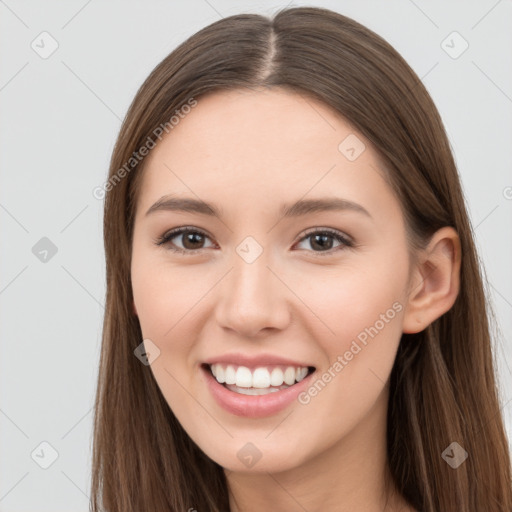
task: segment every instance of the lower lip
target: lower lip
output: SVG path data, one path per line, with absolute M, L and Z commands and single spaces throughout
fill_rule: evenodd
M 207 384 L 214 398 L 218 404 L 228 412 L 237 416 L 252 418 L 259 418 L 273 415 L 284 409 L 297 399 L 298 395 L 308 387 L 314 372 L 309 375 L 299 382 L 285 389 L 276 392 L 272 392 L 265 395 L 244 395 L 231 391 L 218 382 L 213 376 L 208 368 L 200 367 L 205 375 Z

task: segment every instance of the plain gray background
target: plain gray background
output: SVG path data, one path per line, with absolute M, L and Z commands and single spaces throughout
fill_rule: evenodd
M 255 1 L 193 0 L 188 2 L 79 0 L 65 2 L 0 0 L 0 99 L 2 116 L 0 126 L 0 220 L 2 231 L 0 259 L 1 354 L 0 363 L 0 512 L 87 511 L 89 504 L 91 427 L 105 293 L 102 229 L 102 201 L 93 197 L 93 189 L 105 182 L 110 155 L 124 114 L 139 86 L 155 66 L 190 34 L 223 17 L 242 12 L 271 14 L 288 3 Z M 383 36 L 403 55 L 429 90 L 443 118 L 458 165 L 479 250 L 489 283 L 489 295 L 497 315 L 496 355 L 499 365 L 503 411 L 510 440 L 512 436 L 512 171 L 512 1 L 450 1 L 397 0 L 393 1 L 295 1 L 289 5 L 320 5 L 350 16 Z

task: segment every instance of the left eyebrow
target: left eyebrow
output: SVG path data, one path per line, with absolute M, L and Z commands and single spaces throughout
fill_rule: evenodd
M 364 214 L 366 216 L 372 218 L 371 214 L 360 204 L 341 198 L 317 198 L 319 199 L 300 200 L 291 205 L 283 205 L 281 209 L 281 215 L 286 218 L 301 216 L 313 213 L 328 211 L 352 211 Z
M 281 216 L 285 218 L 297 217 L 325 211 L 352 211 L 360 213 L 372 218 L 371 214 L 360 204 L 341 198 L 319 198 L 315 199 L 300 200 L 290 205 L 288 204 L 282 205 L 280 212 Z M 223 210 L 216 205 L 192 198 L 184 198 L 169 196 L 163 196 L 148 209 L 146 216 L 157 211 L 179 211 L 183 212 L 194 213 L 216 217 L 220 219 L 223 215 Z

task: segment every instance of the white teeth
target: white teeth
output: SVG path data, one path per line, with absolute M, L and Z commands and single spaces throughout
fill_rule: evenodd
M 225 381 L 225 373 L 223 368 L 221 365 L 217 365 L 216 372 L 216 378 L 219 383 L 224 383 Z
M 239 387 L 248 388 L 252 387 L 252 374 L 248 367 L 239 366 L 236 372 L 236 386 Z
M 281 386 L 288 387 L 303 380 L 308 374 L 308 367 L 295 367 L 289 366 L 283 369 L 282 367 L 273 367 L 270 372 L 267 367 L 260 367 L 256 368 L 252 371 L 248 368 L 244 366 L 228 365 L 218 363 L 209 366 L 213 375 L 220 384 L 225 383 L 228 388 L 237 388 L 236 391 L 240 388 L 255 390 L 267 390 L 274 391 Z M 263 394 L 250 391 L 242 394 Z
M 308 368 L 302 367 L 303 368 L 298 368 L 296 372 L 296 381 L 299 382 L 302 380 L 307 376 L 308 372 Z
M 284 381 L 287 385 L 291 385 L 295 383 L 295 368 L 291 367 L 287 367 L 284 373 Z
M 270 387 L 270 374 L 266 368 L 257 368 L 254 372 L 252 376 L 252 388 L 266 388 Z
M 232 385 L 226 385 L 227 388 L 232 391 L 240 394 L 257 396 L 258 395 L 264 395 L 279 391 L 288 387 L 290 387 L 285 385 L 280 387 L 271 388 L 273 387 L 265 388 L 243 388 Z
M 225 383 L 228 385 L 234 385 L 236 382 L 236 373 L 234 368 L 231 364 L 226 367 L 225 374 Z
M 279 368 L 274 368 L 272 371 L 270 379 L 270 384 L 273 386 L 279 386 L 283 384 L 284 380 L 284 376 L 282 370 Z

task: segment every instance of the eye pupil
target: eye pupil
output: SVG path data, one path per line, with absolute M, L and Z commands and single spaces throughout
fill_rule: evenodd
M 314 234 L 316 235 L 312 235 L 312 237 L 311 246 L 314 247 L 316 243 L 317 245 L 320 249 L 326 249 L 328 250 L 332 248 L 332 235 L 322 234 Z M 317 239 L 321 240 L 319 244 L 317 244 Z M 326 244 L 326 240 L 331 242 Z
M 183 235 L 183 239 L 184 243 L 183 244 L 185 248 L 193 250 L 199 248 L 201 247 L 193 246 L 194 242 L 199 242 L 200 246 L 202 241 L 204 244 L 204 237 L 202 234 L 193 232 L 189 232 Z M 187 245 L 190 241 L 193 245 L 191 247 L 187 247 Z

